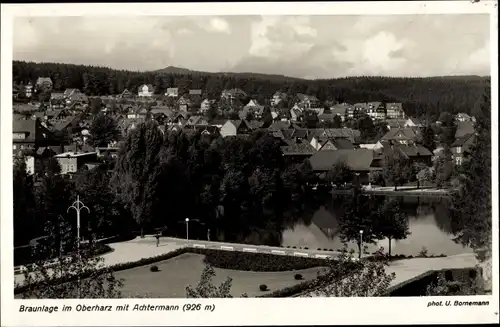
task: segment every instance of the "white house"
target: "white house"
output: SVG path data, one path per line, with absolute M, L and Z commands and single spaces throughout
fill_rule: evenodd
M 138 90 L 138 96 L 141 97 L 152 97 L 154 92 L 154 89 L 152 85 L 150 84 L 143 84 L 145 85 L 141 85 Z
M 176 88 L 167 88 L 167 93 L 166 91 L 165 96 L 170 97 L 178 97 L 178 88 L 174 87 Z

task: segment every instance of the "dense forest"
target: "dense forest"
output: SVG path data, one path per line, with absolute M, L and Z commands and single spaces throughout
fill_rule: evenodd
M 180 95 L 191 89 L 202 89 L 205 97 L 218 98 L 223 89 L 240 88 L 250 96 L 259 99 L 267 99 L 278 90 L 291 94 L 303 93 L 315 95 L 322 101 L 332 101 L 353 103 L 373 101 L 402 102 L 406 113 L 411 116 L 432 118 L 437 118 L 441 112 L 457 113 L 462 112 L 470 114 L 477 105 L 477 101 L 490 84 L 490 77 L 468 76 L 454 76 L 422 78 L 360 77 L 353 77 L 319 80 L 306 80 L 277 75 L 272 75 L 245 73 L 203 73 L 172 67 L 152 72 L 137 72 L 90 66 L 53 63 L 41 63 L 13 61 L 13 82 L 19 84 L 34 83 L 39 76 L 47 76 L 52 79 L 55 91 L 62 91 L 67 88 L 77 88 L 92 96 L 117 94 L 126 89 L 134 93 L 141 84 L 153 84 L 157 94 L 163 94 L 168 87 L 178 87 Z

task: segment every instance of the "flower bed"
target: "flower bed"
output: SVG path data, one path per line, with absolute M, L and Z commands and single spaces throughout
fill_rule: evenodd
M 318 258 L 298 257 L 261 253 L 257 253 L 234 251 L 223 251 L 211 249 L 191 249 L 188 251 L 205 255 L 204 262 L 213 266 L 213 267 L 226 269 L 246 271 L 270 272 L 285 271 L 290 271 L 325 266 L 325 260 Z

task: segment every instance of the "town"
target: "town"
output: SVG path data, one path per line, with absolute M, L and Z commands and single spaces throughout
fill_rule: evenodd
M 473 251 L 484 251 L 485 244 L 460 237 L 464 230 L 488 230 L 487 214 L 486 178 L 475 173 L 489 163 L 484 141 L 491 138 L 487 126 L 490 113 L 487 88 L 478 87 L 478 95 L 466 112 L 418 107 L 425 104 L 382 98 L 345 96 L 316 81 L 270 81 L 263 77 L 225 77 L 179 72 L 173 66 L 141 79 L 108 72 L 100 75 L 99 68 L 76 66 L 65 71 L 65 65 L 14 62 L 13 107 L 14 219 L 15 297 L 73 297 L 125 296 L 130 297 L 254 297 L 327 296 L 440 295 L 426 288 L 401 285 L 430 271 L 445 271 L 444 276 L 460 276 L 466 271 L 477 275 Z M 409 218 L 425 208 L 432 211 L 441 226 L 443 242 L 427 250 L 430 243 L 413 228 Z M 353 288 L 353 293 L 339 293 L 338 277 L 357 273 L 359 284 L 381 265 L 397 260 L 405 261 L 405 268 L 390 268 L 376 278 L 377 290 Z M 53 282 L 56 287 L 48 289 L 41 286 L 48 271 L 64 271 L 74 260 L 89 267 L 67 278 L 75 283 Z M 83 294 L 96 283 L 97 276 L 107 276 L 100 288 L 124 289 L 116 293 Z M 228 278 L 217 292 L 210 283 L 216 268 Z M 461 292 L 478 294 L 475 278 L 466 278 Z M 318 217 L 318 211 L 342 209 L 329 221 Z M 472 200 L 478 213 L 473 227 L 469 225 Z M 281 272 L 273 281 L 259 276 L 259 272 Z M 157 288 L 162 279 L 176 280 L 180 276 L 190 276 L 168 285 Z M 415 214 L 408 210 L 408 198 L 419 202 Z M 399 242 L 411 237 L 412 250 L 405 250 Z M 482 180 L 463 185 L 468 175 Z M 446 284 L 436 272 L 430 280 Z M 330 267 L 322 278 L 316 276 L 324 267 Z M 313 232 L 317 241 L 303 241 Z M 99 270 L 92 260 L 102 260 Z M 255 93 L 260 84 L 267 91 Z M 452 212 L 440 215 L 439 209 Z M 44 68 L 48 74 L 37 76 Z

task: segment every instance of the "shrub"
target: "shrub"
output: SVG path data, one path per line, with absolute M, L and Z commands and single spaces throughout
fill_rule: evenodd
M 320 251 L 323 249 L 319 248 L 316 250 Z
M 296 249 L 296 246 L 292 246 L 293 249 Z
M 427 257 L 428 255 L 428 251 L 426 247 L 422 247 L 421 251 L 419 252 L 419 256 L 423 257 Z
M 302 280 L 303 278 L 304 277 L 300 274 L 295 274 L 294 276 L 295 280 Z
M 153 272 L 158 272 L 159 270 L 158 266 L 154 265 L 150 267 L 150 271 Z
M 308 250 L 308 247 L 304 247 L 305 250 Z
M 328 249 L 326 248 L 324 248 L 323 251 L 328 251 Z
M 260 291 L 267 291 L 268 289 L 268 288 L 266 284 L 261 284 L 259 287 Z
M 278 255 L 266 253 L 257 253 L 234 251 L 221 251 L 213 249 L 190 249 L 189 252 L 197 253 L 205 255 L 204 262 L 214 267 L 218 268 L 245 271 L 288 271 L 304 269 L 316 267 L 327 265 L 324 259 L 307 257 L 297 257 Z

